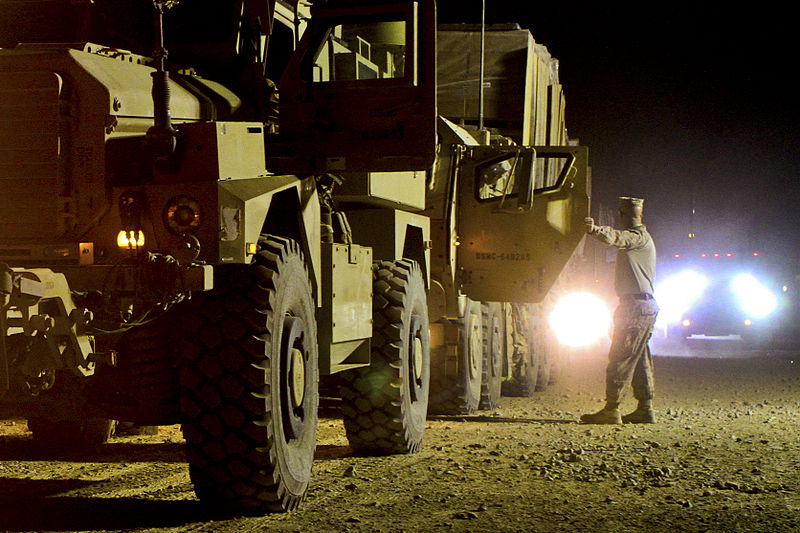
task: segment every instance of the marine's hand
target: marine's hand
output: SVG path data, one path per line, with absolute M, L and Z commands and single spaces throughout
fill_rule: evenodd
M 594 230 L 596 226 L 594 224 L 594 219 L 591 217 L 586 217 L 584 222 L 587 234 L 588 233 L 593 233 Z

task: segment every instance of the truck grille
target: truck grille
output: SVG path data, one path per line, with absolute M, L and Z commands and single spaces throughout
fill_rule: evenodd
M 55 238 L 59 232 L 59 207 L 63 186 L 59 171 L 61 163 L 59 104 L 62 82 L 60 77 L 52 72 L 0 72 L 0 243 L 17 242 Z

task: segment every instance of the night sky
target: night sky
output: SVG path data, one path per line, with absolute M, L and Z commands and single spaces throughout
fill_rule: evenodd
M 487 2 L 487 22 L 519 22 L 560 61 L 560 77 L 566 96 L 568 134 L 590 148 L 595 204 L 604 203 L 616 208 L 616 196 L 641 196 L 646 198 L 645 221 L 663 254 L 693 245 L 728 251 L 758 250 L 776 256 L 784 256 L 800 270 L 796 252 L 800 247 L 800 154 L 795 76 L 797 67 L 794 20 L 788 13 L 769 2 L 747 4 L 748 10 L 712 2 L 620 3 L 530 2 L 500 9 L 498 2 Z M 691 229 L 699 236 L 691 244 L 686 237 Z M 463 14 L 470 2 L 459 2 Z M 480 17 L 480 2 L 475 1 L 476 14 Z

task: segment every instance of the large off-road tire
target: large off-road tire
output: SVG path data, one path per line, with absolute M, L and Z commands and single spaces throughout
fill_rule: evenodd
M 550 383 L 550 377 L 553 365 L 556 355 L 554 347 L 546 342 L 543 342 L 542 352 L 540 360 L 535 388 L 534 387 L 535 392 L 545 392 Z
M 383 261 L 373 265 L 373 331 L 370 366 L 342 373 L 340 381 L 341 408 L 348 440 L 354 450 L 370 453 L 407 453 L 417 451 L 421 444 L 425 428 L 429 393 L 430 338 L 424 280 L 419 265 L 415 261 L 401 260 L 395 262 Z
M 480 409 L 494 409 L 498 407 L 501 395 L 506 343 L 505 323 L 502 304 L 496 303 L 483 304 L 482 310 L 483 350 Z
M 69 451 L 95 448 L 107 442 L 114 429 L 114 421 L 108 419 L 94 418 L 88 418 L 81 420 L 52 420 L 40 417 L 34 417 L 27 420 L 27 428 L 31 431 L 35 445 L 51 449 Z
M 564 347 L 556 344 L 554 350 L 554 354 L 549 363 L 548 384 L 550 386 L 557 384 L 559 382 L 563 368 L 565 364 L 565 358 L 566 356 Z
M 559 366 L 561 362 L 561 348 L 557 340 L 552 335 L 548 335 L 544 347 L 544 356 L 539 368 L 539 372 L 535 392 L 541 392 L 546 391 L 547 387 L 556 383 L 558 376 Z
M 523 351 L 512 356 L 514 360 L 519 359 L 519 364 L 513 364 L 510 379 L 502 383 L 502 395 L 512 397 L 528 397 L 532 395 L 536 389 L 538 380 L 539 368 L 540 364 L 538 355 L 530 346 L 526 346 Z
M 511 366 L 510 379 L 503 382 L 502 387 L 502 395 L 516 397 L 530 397 L 536 389 L 539 375 L 539 368 L 541 364 L 542 342 L 541 336 L 537 334 L 536 330 L 527 323 L 530 322 L 519 314 L 527 311 L 516 306 L 512 311 L 517 314 L 514 319 L 515 326 L 513 351 L 511 359 Z
M 185 359 L 180 369 L 182 425 L 187 448 L 191 479 L 198 497 L 207 504 L 237 512 L 286 511 L 297 507 L 305 496 L 309 483 L 316 442 L 319 370 L 314 300 L 302 253 L 297 243 L 288 239 L 270 238 L 261 240 L 259 252 L 251 265 L 234 265 L 218 270 L 214 290 L 194 297 L 184 308 L 182 351 Z
M 135 421 L 138 428 L 152 427 L 141 424 L 171 424 L 179 421 L 179 394 L 176 349 L 176 325 L 177 315 L 171 312 L 154 322 L 134 328 L 124 334 L 116 344 L 118 364 L 116 369 L 113 395 L 99 399 L 122 419 Z
M 450 374 L 439 368 L 431 371 L 431 393 L 429 405 L 429 412 L 439 414 L 472 414 L 478 409 L 481 393 L 483 350 L 482 318 L 481 303 L 467 299 L 463 317 L 458 321 L 457 330 L 456 350 L 457 358 L 457 375 Z

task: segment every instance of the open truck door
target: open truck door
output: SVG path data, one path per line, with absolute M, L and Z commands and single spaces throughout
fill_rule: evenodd
M 469 148 L 463 155 L 458 186 L 457 262 L 459 266 L 463 291 L 472 299 L 480 301 L 539 302 L 544 298 L 585 234 L 584 218 L 589 215 L 590 185 L 587 148 L 579 146 L 515 147 L 503 149 L 482 146 Z
M 436 143 L 436 19 L 434 0 L 349 4 L 339 8 L 335 2 L 313 10 L 310 24 L 280 82 L 280 141 L 269 155 L 273 168 L 294 172 L 409 171 L 430 169 L 434 162 Z

